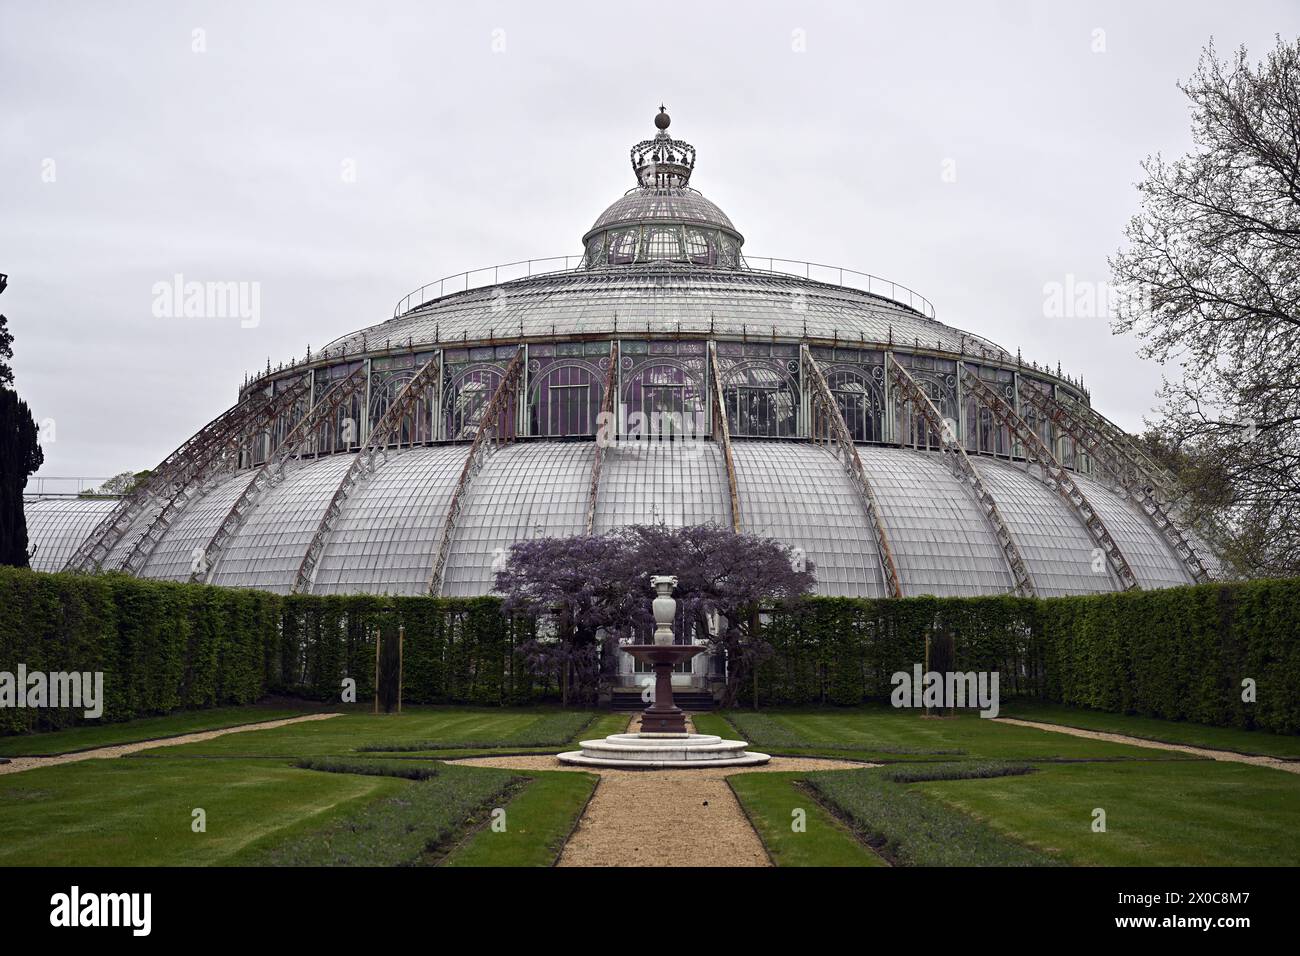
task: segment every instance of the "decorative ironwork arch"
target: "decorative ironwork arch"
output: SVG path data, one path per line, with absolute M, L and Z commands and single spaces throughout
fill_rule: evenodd
M 885 430 L 885 395 L 883 366 L 854 365 L 841 363 L 825 364 L 818 362 L 818 367 L 826 381 L 831 394 L 835 399 L 853 442 L 884 442 Z
M 621 434 L 638 439 L 671 437 L 671 432 L 680 432 L 690 438 L 697 438 L 706 432 L 707 387 L 706 374 L 707 357 L 683 357 L 655 354 L 645 356 L 634 362 L 629 356 L 622 359 L 624 372 L 621 399 L 626 416 L 621 425 Z M 667 370 L 669 375 L 657 374 Z
M 442 409 L 444 436 L 452 440 L 467 440 L 473 438 L 483 409 L 499 386 L 504 373 L 505 365 L 491 362 L 476 362 L 457 367 L 444 389 Z
M 604 403 L 605 380 L 609 377 L 608 358 L 593 362 L 566 356 L 543 362 L 533 358 L 529 363 L 528 400 L 528 436 L 563 437 L 595 434 L 597 414 Z M 561 401 L 564 390 L 586 390 L 582 402 Z M 572 370 L 577 370 L 585 381 L 559 381 L 571 376 Z
M 797 378 L 798 360 L 785 361 L 778 359 L 743 358 L 721 368 L 722 399 L 732 434 L 741 437 L 792 437 L 798 434 L 799 383 Z

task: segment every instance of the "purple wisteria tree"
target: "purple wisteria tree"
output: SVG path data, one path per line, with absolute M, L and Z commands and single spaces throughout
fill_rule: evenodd
M 739 688 L 767 649 L 758 626 L 758 611 L 764 607 L 799 600 L 811 591 L 816 579 L 811 571 L 796 569 L 794 552 L 780 542 L 706 525 L 683 528 L 639 524 L 603 534 L 529 540 L 512 545 L 505 568 L 496 575 L 496 590 L 504 595 L 503 613 L 545 617 L 555 625 L 553 639 L 536 642 L 526 651 L 539 661 L 561 667 L 563 700 L 592 700 L 598 691 L 602 633 L 610 652 L 625 638 L 647 639 L 652 627 L 650 575 L 675 574 L 680 623 L 725 652 L 729 665 L 724 704 L 733 704 Z

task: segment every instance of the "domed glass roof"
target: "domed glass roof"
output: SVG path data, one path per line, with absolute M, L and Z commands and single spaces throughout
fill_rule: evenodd
M 1147 507 L 1162 480 L 1092 406 L 1082 388 L 981 338 L 937 322 L 927 301 L 895 283 L 849 270 L 740 256 L 742 237 L 725 214 L 690 186 L 696 151 L 666 134 L 670 119 L 661 111 L 656 135 L 631 149 L 636 186 L 604 212 L 587 235 L 583 261 L 509 277 L 494 268 L 421 287 L 390 320 L 337 339 L 323 353 L 245 384 L 239 405 L 219 415 L 163 464 L 133 498 L 30 501 L 25 511 L 38 569 L 123 570 L 143 577 L 289 592 L 483 595 L 495 584 L 494 563 L 513 543 L 539 535 L 597 533 L 635 523 L 713 524 L 780 539 L 806 553 L 823 594 L 839 596 L 1022 594 L 1053 596 L 1186 584 L 1215 574 L 1200 542 Z M 1098 543 L 1108 545 L 1105 574 L 1093 563 Z
M 587 236 L 613 226 L 638 222 L 671 221 L 720 228 L 739 236 L 738 232 L 728 216 L 715 204 L 698 191 L 690 188 L 677 188 L 657 189 L 639 187 L 630 191 L 612 204 L 599 216 Z

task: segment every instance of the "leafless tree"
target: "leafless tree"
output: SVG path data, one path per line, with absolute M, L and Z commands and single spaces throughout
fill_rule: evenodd
M 1264 61 L 1253 66 L 1244 47 L 1222 60 L 1210 41 L 1192 77 L 1180 86 L 1189 100 L 1194 149 L 1174 162 L 1157 155 L 1144 161 L 1140 212 L 1128 223 L 1125 247 L 1110 261 L 1115 284 L 1143 294 L 1124 297 L 1113 326 L 1116 332 L 1134 331 L 1144 340 L 1143 353 L 1168 367 L 1150 440 L 1177 466 L 1194 515 L 1219 519 L 1219 547 L 1239 573 L 1250 575 L 1300 575 L 1300 260 L 1300 40 L 1287 44 L 1280 36 Z

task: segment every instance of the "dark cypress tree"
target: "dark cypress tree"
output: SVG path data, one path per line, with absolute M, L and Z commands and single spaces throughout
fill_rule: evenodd
M 22 495 L 28 478 L 43 462 L 43 453 L 39 445 L 37 427 L 29 409 L 12 388 L 13 372 L 8 362 L 12 359 L 12 334 L 8 330 L 6 317 L 0 314 L 0 565 L 26 567 L 28 563 L 28 541 Z M 0 292 L 4 289 L 5 277 L 0 276 Z

